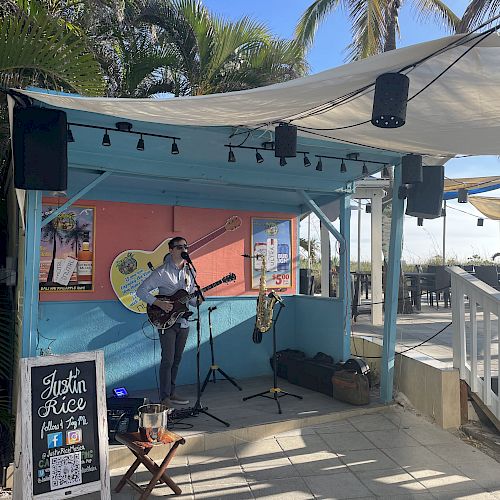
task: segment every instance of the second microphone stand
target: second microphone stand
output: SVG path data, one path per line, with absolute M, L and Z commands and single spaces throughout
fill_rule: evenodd
M 215 364 L 214 349 L 212 330 L 212 324 L 211 315 L 213 311 L 217 309 L 217 306 L 213 306 L 208 308 L 209 332 L 209 337 L 211 353 L 211 365 L 209 369 L 201 389 L 201 394 L 204 391 L 209 381 L 211 374 L 213 377 L 213 383 L 216 383 L 216 373 L 217 371 L 227 380 L 237 388 L 241 391 L 242 389 L 233 378 L 227 375 L 219 366 Z
M 196 325 L 197 335 L 197 352 L 196 356 L 197 374 L 197 399 L 194 406 L 191 408 L 190 415 L 192 416 L 196 416 L 201 413 L 206 415 L 218 421 L 227 427 L 230 427 L 229 423 L 215 416 L 207 411 L 209 407 L 204 407 L 201 402 L 201 395 L 200 370 L 200 359 L 201 337 L 200 300 L 199 302 L 199 297 L 203 298 L 202 292 L 196 280 L 195 273 L 196 270 L 191 261 L 186 259 L 189 270 L 199 296 L 196 303 L 197 313 Z

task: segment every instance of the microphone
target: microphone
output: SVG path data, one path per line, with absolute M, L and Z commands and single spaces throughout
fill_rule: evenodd
M 212 306 L 208 308 L 208 311 L 211 312 L 217 309 L 217 306 Z
M 285 306 L 285 304 L 283 298 L 278 294 L 273 291 L 271 291 L 268 295 L 269 298 L 275 298 L 284 308 Z
M 246 258 L 253 258 L 253 256 L 249 254 L 242 254 L 240 255 Z
M 185 260 L 190 264 L 192 264 L 191 258 L 190 258 L 189 254 L 185 251 L 181 253 L 181 257 Z

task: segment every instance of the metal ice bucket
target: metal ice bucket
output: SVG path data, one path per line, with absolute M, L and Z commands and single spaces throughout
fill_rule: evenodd
M 139 430 L 142 440 L 152 443 L 161 443 L 162 437 L 167 429 L 168 407 L 158 404 L 147 404 L 138 408 L 139 416 Z

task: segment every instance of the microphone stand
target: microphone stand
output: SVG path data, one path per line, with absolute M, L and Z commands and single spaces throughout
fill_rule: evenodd
M 208 371 L 205 379 L 203 384 L 201 388 L 201 393 L 203 393 L 209 381 L 211 374 L 213 377 L 213 383 L 216 384 L 216 373 L 217 371 L 227 380 L 233 385 L 241 391 L 242 389 L 233 378 L 228 375 L 221 369 L 219 365 L 215 364 L 214 350 L 214 346 L 212 332 L 212 324 L 211 315 L 213 311 L 217 309 L 217 306 L 213 306 L 208 308 L 209 334 L 210 345 L 211 355 L 211 365 Z
M 197 299 L 196 303 L 197 315 L 196 323 L 197 337 L 197 351 L 196 355 L 197 375 L 197 399 L 194 406 L 190 410 L 190 416 L 196 416 L 201 413 L 202 413 L 218 421 L 227 427 L 231 426 L 230 424 L 215 416 L 208 412 L 208 407 L 204 407 L 201 402 L 201 393 L 200 370 L 200 359 L 201 337 L 200 303 L 198 297 L 204 298 L 200 287 L 196 280 L 195 274 L 196 270 L 190 259 L 187 257 L 186 261 L 191 275 L 197 291 Z
M 278 387 L 277 376 L 277 371 L 276 330 L 276 326 L 281 312 L 285 304 L 283 300 L 278 300 L 279 308 L 273 323 L 272 337 L 273 345 L 273 387 L 266 391 L 242 398 L 243 402 L 256 397 L 262 397 L 275 400 L 278 408 L 278 413 L 281 415 L 282 411 L 279 399 L 286 396 L 291 396 L 299 399 L 303 399 L 303 397 L 283 390 Z

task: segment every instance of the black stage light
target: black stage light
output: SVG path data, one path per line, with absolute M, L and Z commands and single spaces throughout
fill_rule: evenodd
M 321 157 L 320 157 L 316 166 L 316 170 L 318 171 L 322 171 L 323 169 L 322 161 Z
M 287 164 L 285 157 L 280 157 L 280 166 L 286 166 Z
M 345 163 L 343 159 L 342 159 L 340 167 L 340 172 L 344 173 L 347 172 L 347 168 Z
M 67 133 L 67 141 L 68 143 L 72 143 L 76 141 L 75 140 L 71 129 L 68 124 Z
M 234 153 L 230 147 L 230 149 L 228 155 L 228 162 L 236 162 L 236 159 Z
M 171 154 L 175 155 L 179 154 L 179 149 L 177 144 L 175 140 L 175 138 L 172 144 L 171 150 Z
M 372 211 L 372 206 L 371 204 L 367 204 L 365 208 L 366 213 L 371 213 Z
M 110 137 L 107 129 L 105 129 L 105 133 L 102 140 L 102 146 L 110 146 L 111 144 Z
M 311 165 L 311 163 L 309 159 L 305 153 L 304 154 L 304 167 L 310 167 Z
M 468 201 L 468 194 L 467 189 L 463 188 L 459 188 L 461 189 L 458 189 L 458 203 L 467 203 Z
M 417 225 L 419 226 L 423 226 L 423 218 L 419 218 L 421 217 L 417 218 Z
M 477 226 L 483 226 L 484 224 L 484 219 L 482 218 L 478 218 L 477 221 Z
M 397 128 L 405 125 L 407 103 L 409 87 L 409 77 L 400 73 L 386 73 L 378 76 L 376 80 L 371 122 L 374 126 L 382 128 Z
M 256 150 L 256 162 L 259 164 L 264 162 L 264 158 L 262 156 L 259 152 L 260 151 Z
M 364 175 L 369 175 L 369 172 L 365 162 L 363 162 L 362 173 Z
M 137 144 L 136 149 L 140 151 L 144 151 L 144 142 L 142 134 L 141 135 L 140 139 L 139 139 Z

